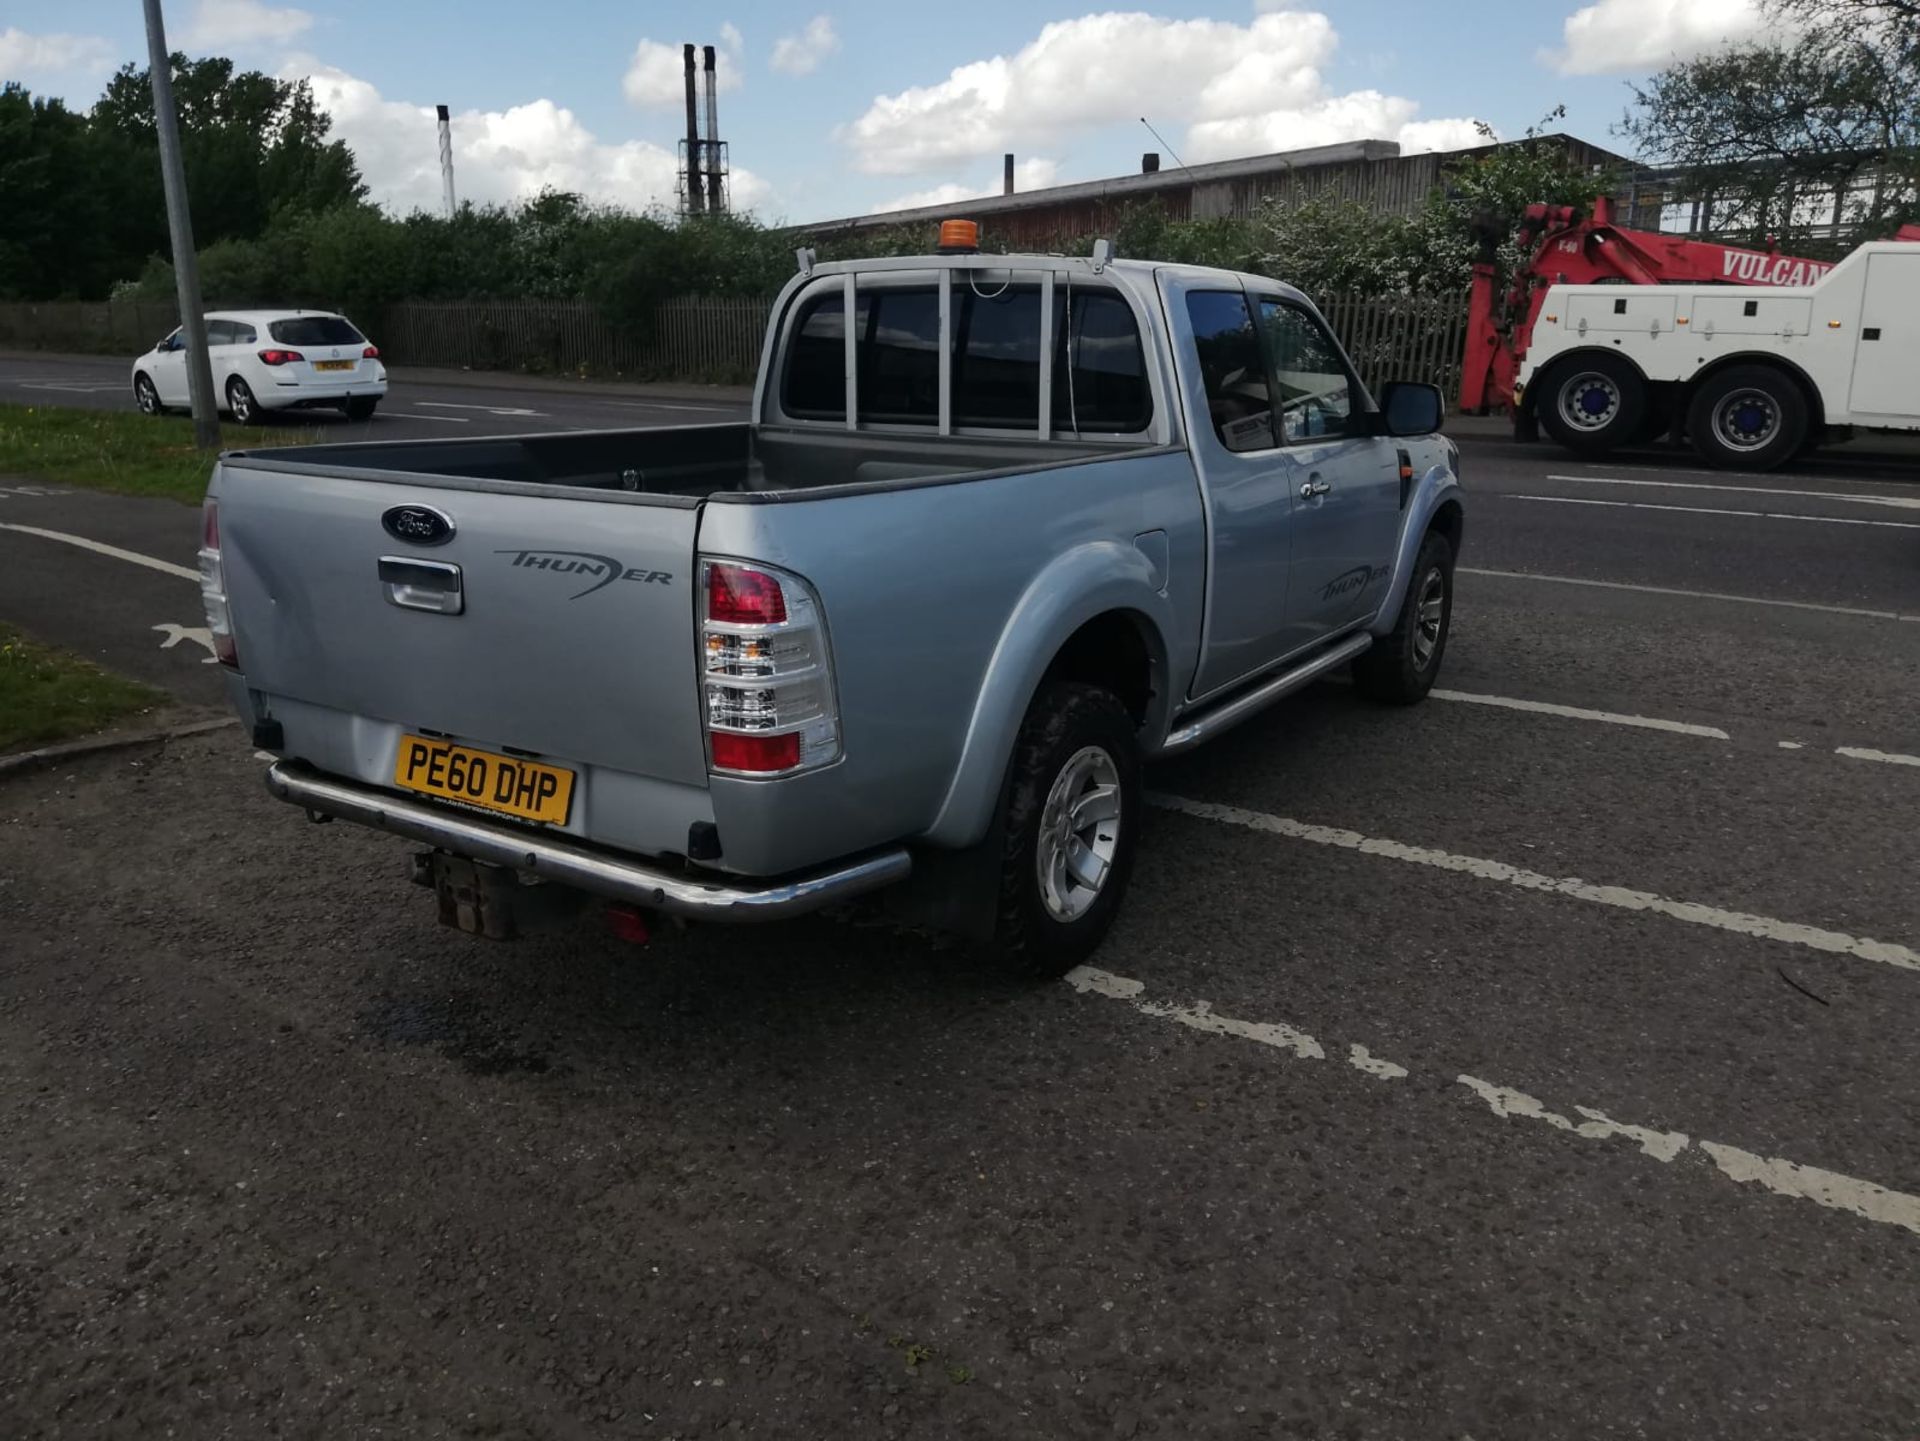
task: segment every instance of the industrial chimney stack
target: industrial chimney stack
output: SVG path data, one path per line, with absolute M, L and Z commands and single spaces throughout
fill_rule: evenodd
M 708 189 L 707 200 L 709 213 L 720 214 L 726 211 L 724 180 L 727 169 L 720 144 L 717 117 L 717 71 L 715 46 L 707 45 L 703 51 L 706 105 L 706 138 L 705 165 Z
M 447 218 L 452 219 L 456 212 L 449 108 L 444 104 L 436 105 L 440 164 L 443 182 L 443 200 Z
M 685 82 L 686 136 L 684 160 L 685 178 L 685 209 L 687 214 L 696 215 L 704 211 L 704 198 L 700 164 L 701 146 L 699 129 L 695 45 L 688 43 L 683 46 L 683 55 Z

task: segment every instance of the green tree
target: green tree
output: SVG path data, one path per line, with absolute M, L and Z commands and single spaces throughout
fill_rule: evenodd
M 1920 14 L 1916 0 L 1765 0 L 1773 38 L 1667 67 L 1635 92 L 1635 103 L 1620 128 L 1648 157 L 1682 168 L 1688 189 L 1712 201 L 1712 229 L 1756 242 L 1771 235 L 1798 249 L 1817 248 L 1814 232 L 1830 228 L 1872 237 L 1920 214 Z

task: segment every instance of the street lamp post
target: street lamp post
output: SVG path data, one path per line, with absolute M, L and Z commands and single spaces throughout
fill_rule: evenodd
M 197 448 L 215 450 L 221 444 L 216 399 L 214 395 L 197 264 L 171 78 L 171 59 L 166 42 L 160 0 L 144 0 L 150 57 L 150 72 L 163 180 Z

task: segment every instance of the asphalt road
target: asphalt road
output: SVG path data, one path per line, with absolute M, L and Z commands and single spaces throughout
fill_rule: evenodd
M 1913 1023 L 1919 1010 L 1920 475 L 1843 455 L 1783 477 L 1704 475 L 1666 458 L 1583 466 L 1552 449 L 1468 438 L 1463 469 L 1474 499 L 1442 692 L 1414 710 L 1381 710 L 1326 684 L 1149 777 L 1156 805 L 1124 915 L 1091 970 L 1042 988 L 1001 984 L 939 945 L 854 915 L 753 932 L 665 931 L 637 951 L 592 925 L 502 948 L 444 931 L 403 875 L 406 846 L 342 825 L 315 827 L 270 800 L 237 733 L 105 757 L 0 783 L 0 1434 L 31 1436 L 1277 1436 L 1359 1438 L 1909 1438 L 1920 1430 L 1920 1169 Z M 210 666 L 146 626 L 198 615 L 191 581 L 62 540 L 0 528 L 0 615 L 201 696 Z M 0 519 L 191 566 L 194 513 L 88 495 L 4 495 Z
M 745 413 L 736 391 L 716 388 L 710 395 L 698 387 L 619 386 L 547 381 L 487 373 L 465 376 L 436 371 L 412 372 L 402 368 L 391 372 L 389 394 L 371 421 L 353 422 L 333 411 L 291 412 L 273 422 L 314 428 L 328 440 L 403 439 L 696 423 Z M 132 411 L 131 360 L 13 353 L 0 354 L 0 403 L 43 404 Z

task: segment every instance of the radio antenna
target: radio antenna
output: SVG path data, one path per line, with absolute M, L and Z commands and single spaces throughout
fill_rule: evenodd
M 1172 151 L 1171 147 L 1145 117 L 1141 116 L 1140 121 L 1174 160 L 1176 165 L 1180 168 L 1188 168 L 1176 153 Z

